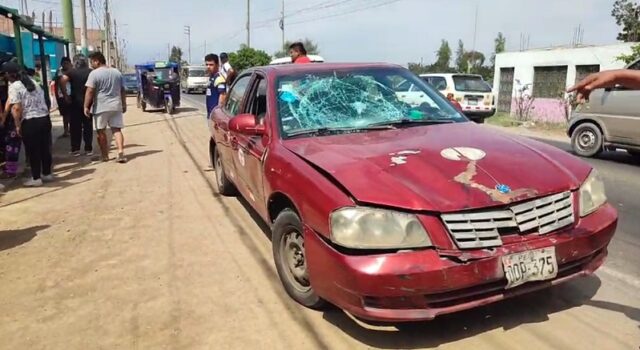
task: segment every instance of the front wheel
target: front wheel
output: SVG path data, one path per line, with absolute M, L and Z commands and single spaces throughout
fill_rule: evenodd
M 272 234 L 272 245 L 274 260 L 279 277 L 285 289 L 289 296 L 302 305 L 314 309 L 319 309 L 326 306 L 326 302 L 315 293 L 309 279 L 308 268 L 304 246 L 304 235 L 300 218 L 292 209 L 284 209 L 277 217 L 274 223 Z
M 165 102 L 165 112 L 168 114 L 173 114 L 175 110 L 172 100 L 173 99 L 166 99 Z
M 236 190 L 232 182 L 228 178 L 226 174 L 224 169 L 224 165 L 218 148 L 216 146 L 213 152 L 213 160 L 215 172 L 217 189 L 218 189 L 218 193 L 224 196 L 232 196 L 236 194 Z
M 598 126 L 592 123 L 583 123 L 574 129 L 571 137 L 572 147 L 575 153 L 583 157 L 593 157 L 603 151 L 603 136 Z

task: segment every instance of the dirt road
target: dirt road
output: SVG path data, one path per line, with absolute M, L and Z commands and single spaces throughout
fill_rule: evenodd
M 13 189 L 0 198 L 0 349 L 286 349 L 421 348 L 526 349 L 637 349 L 640 344 L 640 287 L 604 273 L 529 296 L 403 328 L 367 326 L 336 309 L 324 312 L 308 311 L 290 301 L 278 281 L 272 261 L 268 230 L 240 199 L 218 197 L 213 188 L 213 173 L 205 171 L 208 164 L 207 132 L 202 114 L 196 108 L 184 108 L 173 118 L 159 112 L 142 114 L 131 104 L 126 131 L 129 164 L 92 164 L 89 160 L 67 157 L 59 145 L 56 160 L 57 182 L 39 189 Z

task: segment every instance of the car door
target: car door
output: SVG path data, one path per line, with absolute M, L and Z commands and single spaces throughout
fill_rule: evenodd
M 237 152 L 237 144 L 233 141 L 238 137 L 229 130 L 229 122 L 231 118 L 240 113 L 246 92 L 252 77 L 251 72 L 238 77 L 228 93 L 227 100 L 223 107 L 214 109 L 214 117 L 212 124 L 214 138 L 224 165 L 227 170 L 229 178 L 237 185 L 237 181 L 235 165 L 233 158 L 235 152 Z
M 243 187 L 246 191 L 245 196 L 251 201 L 251 205 L 257 210 L 259 214 L 265 217 L 267 212 L 266 203 L 264 196 L 264 171 L 263 166 L 267 148 L 269 141 L 269 131 L 264 136 L 254 136 L 242 134 L 235 135 L 238 147 L 234 159 L 239 180 L 243 183 Z M 256 118 L 256 123 L 268 126 L 267 90 L 268 84 L 267 77 L 258 72 L 254 74 L 251 84 L 247 90 L 246 101 L 243 105 L 243 113 L 253 114 Z

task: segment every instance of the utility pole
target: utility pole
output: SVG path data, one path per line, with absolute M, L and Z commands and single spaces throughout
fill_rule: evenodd
M 475 57 L 476 48 L 477 36 L 478 14 L 478 12 L 479 8 L 477 3 L 476 2 L 475 15 L 474 33 L 473 46 L 473 52 L 470 58 L 472 61 Z M 467 67 L 467 73 L 471 73 L 471 66 L 470 62 L 468 62 Z
M 70 52 L 71 57 L 75 54 L 75 27 L 73 15 L 73 7 L 72 0 L 62 0 L 61 2 L 63 15 L 64 33 L 64 38 L 71 43 Z
M 191 27 L 189 26 L 184 26 L 184 35 L 185 33 L 188 37 L 188 49 L 189 65 L 191 62 Z M 178 63 L 180 63 L 179 61 Z
M 86 0 L 79 0 L 80 4 L 80 13 L 81 19 L 80 17 L 81 24 L 80 22 L 81 47 L 82 53 L 85 57 L 88 56 L 88 51 L 87 40 L 88 42 L 87 33 L 87 27 L 86 4 Z
M 285 45 L 285 0 L 282 0 L 281 17 L 279 24 L 281 30 L 282 38 L 282 49 L 286 50 Z
M 120 64 L 120 58 L 118 44 L 117 28 L 117 24 L 116 19 L 113 20 L 114 32 L 114 47 L 115 55 L 114 53 L 115 58 L 115 62 L 116 68 L 120 70 L 121 69 Z
M 107 66 L 111 67 L 111 24 L 109 8 L 109 0 L 105 0 L 105 24 L 106 48 L 105 53 L 106 51 L 106 56 Z
M 246 42 L 247 47 L 250 47 L 251 45 L 251 32 L 250 27 L 251 23 L 250 10 L 250 0 L 247 0 L 247 21 L 246 25 L 247 33 L 247 44 Z

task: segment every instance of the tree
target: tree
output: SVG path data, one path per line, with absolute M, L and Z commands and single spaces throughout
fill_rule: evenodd
M 467 64 L 467 68 L 473 73 L 477 73 L 481 67 L 483 67 L 486 58 L 484 54 L 480 52 L 476 51 L 468 51 L 463 53 L 463 61 Z
M 308 55 L 318 55 L 320 52 L 317 44 L 311 40 L 307 38 L 298 41 L 302 42 L 306 50 Z M 289 56 L 289 48 L 293 42 L 291 41 L 285 41 L 283 47 L 278 51 L 274 53 L 274 58 L 280 58 Z
M 169 61 L 176 62 L 181 64 L 185 64 L 187 62 L 183 60 L 183 52 L 181 48 L 176 46 L 172 46 L 170 54 L 168 58 Z
M 640 40 L 640 6 L 637 2 L 629 0 L 616 0 L 613 6 L 612 15 L 615 19 L 617 24 L 622 27 L 622 32 L 618 34 L 617 39 L 626 42 L 635 42 Z
M 239 72 L 251 67 L 269 65 L 271 58 L 269 54 L 261 50 L 257 50 L 252 48 L 247 47 L 246 45 L 242 45 L 238 51 L 230 53 L 229 58 L 230 63 L 234 68 L 235 70 Z
M 506 49 L 506 37 L 504 37 L 503 33 L 499 31 L 498 35 L 494 41 L 494 53 L 491 58 L 491 61 L 492 67 L 495 67 L 495 63 L 496 55 L 505 51 Z
M 456 53 L 456 58 L 455 65 L 458 72 L 466 72 L 468 67 L 468 62 L 465 57 L 465 52 L 464 44 L 462 40 L 459 40 L 458 45 L 458 47 Z
M 636 61 L 636 60 L 640 59 L 640 44 L 639 44 L 632 47 L 632 51 L 631 54 L 627 55 L 623 54 L 617 57 L 617 60 L 624 62 L 625 64 L 629 64 Z
M 450 68 L 450 64 L 452 53 L 452 51 L 447 40 L 441 40 L 441 45 L 437 52 L 436 51 L 437 58 L 433 68 L 442 72 L 447 72 Z

